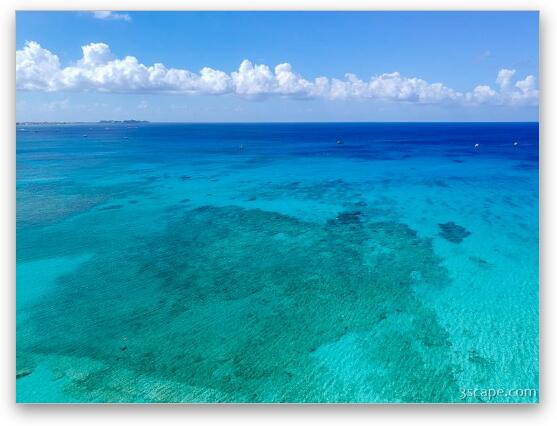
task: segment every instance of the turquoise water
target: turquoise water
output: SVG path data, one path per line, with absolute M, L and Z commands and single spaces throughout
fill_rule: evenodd
M 529 123 L 501 124 L 182 124 L 17 126 L 17 401 L 25 402 L 538 402 L 538 125 Z M 499 388 L 505 393 L 491 398 L 486 391 Z

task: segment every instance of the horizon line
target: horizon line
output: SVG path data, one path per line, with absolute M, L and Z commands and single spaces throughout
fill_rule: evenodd
M 128 120 L 109 120 L 87 121 L 67 121 L 63 120 L 57 121 L 47 121 L 24 120 L 15 122 L 16 125 L 27 124 L 100 124 L 104 125 L 117 124 L 483 124 L 490 124 L 535 123 L 539 124 L 540 120 L 510 121 L 161 121 L 135 120 L 135 122 Z

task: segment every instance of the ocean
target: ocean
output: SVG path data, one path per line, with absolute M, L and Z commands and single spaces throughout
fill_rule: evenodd
M 326 123 L 268 124 L 100 124 L 17 125 L 17 265 L 16 310 L 17 364 L 16 397 L 18 402 L 345 402 L 372 403 L 395 402 L 538 402 L 538 377 L 538 123 Z

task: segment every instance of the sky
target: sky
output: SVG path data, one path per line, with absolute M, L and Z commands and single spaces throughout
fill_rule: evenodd
M 538 12 L 122 12 L 99 11 L 95 12 L 16 12 L 16 116 L 18 121 L 85 121 L 137 119 L 161 122 L 391 121 L 537 121 L 539 92 L 538 71 Z

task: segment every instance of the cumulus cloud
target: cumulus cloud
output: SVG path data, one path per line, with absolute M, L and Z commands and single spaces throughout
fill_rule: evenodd
M 125 13 L 118 13 L 110 11 L 95 11 L 91 13 L 94 15 L 92 16 L 96 19 L 107 20 L 116 20 L 131 21 L 131 16 Z
M 17 88 L 28 90 L 41 90 L 50 91 L 56 88 L 52 86 L 60 71 L 60 65 L 59 58 L 47 50 L 42 48 L 38 43 L 32 41 L 26 43 L 24 49 L 16 51 L 16 74 Z
M 489 86 L 487 85 L 480 85 L 475 87 L 472 91 L 466 94 L 467 100 L 474 103 L 492 103 L 498 97 L 498 93 Z
M 539 91 L 536 88 L 536 84 L 535 79 L 532 75 L 528 75 L 525 79 L 516 82 L 515 87 L 520 91 L 513 91 L 512 95 L 515 101 L 519 103 L 537 103 L 539 95 Z
M 476 104 L 515 105 L 515 106 L 534 105 L 538 105 L 539 92 L 536 85 L 534 76 L 530 75 L 526 76 L 523 80 L 519 80 L 513 85 L 513 78 L 517 70 L 501 69 L 498 73 L 497 77 L 495 81 L 500 89 L 496 90 L 487 85 L 481 85 L 476 87 L 470 92 L 466 94 L 466 99 L 469 103 Z
M 503 90 L 507 89 L 509 87 L 512 78 L 516 72 L 516 70 L 502 69 L 498 72 L 498 74 L 496 80 L 496 82 L 501 88 Z
M 135 56 L 116 57 L 106 43 L 91 43 L 82 47 L 82 57 L 70 66 L 62 67 L 58 56 L 31 40 L 20 50 L 16 51 L 16 77 L 17 89 L 35 91 L 92 91 L 126 93 L 153 93 L 219 95 L 233 95 L 254 99 L 276 96 L 300 99 L 322 98 L 332 100 L 370 100 L 427 104 L 440 103 L 514 105 L 536 105 L 539 96 L 534 77 L 530 75 L 512 85 L 516 70 L 502 69 L 496 77 L 497 90 L 487 85 L 479 85 L 468 92 L 461 92 L 448 87 L 441 83 L 430 83 L 423 79 L 404 77 L 399 72 L 385 73 L 363 80 L 348 72 L 343 79 L 323 77 L 307 79 L 295 72 L 289 63 L 283 63 L 272 68 L 264 64 L 255 64 L 247 60 L 242 61 L 238 70 L 229 73 L 205 66 L 198 72 L 175 68 L 169 68 L 162 64 L 144 65 Z

